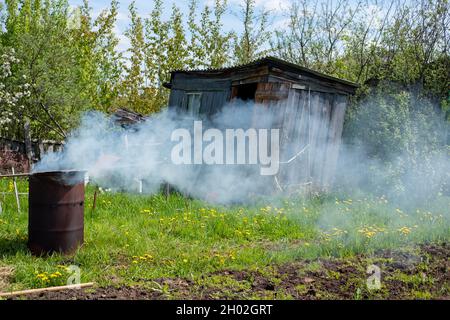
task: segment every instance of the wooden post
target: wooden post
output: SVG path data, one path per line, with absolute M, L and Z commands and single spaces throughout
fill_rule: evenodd
M 16 200 L 18 212 L 20 214 L 21 209 L 20 206 L 20 202 L 18 192 L 17 186 L 16 179 L 17 178 L 13 177 L 13 181 L 14 189 Z M 14 167 L 12 167 L 12 173 L 14 176 L 15 172 Z
M 45 152 L 45 150 L 44 145 L 42 141 L 41 141 L 38 143 L 39 153 L 38 159 L 42 158 Z
M 33 154 L 31 137 L 30 128 L 30 122 L 28 118 L 27 118 L 24 125 L 24 131 L 25 145 L 25 149 L 28 161 L 28 171 L 30 172 L 32 171 L 33 161 Z
M 97 201 L 98 189 L 99 191 L 98 187 L 96 187 L 94 192 L 93 203 L 91 212 L 91 216 L 92 216 L 96 208 L 96 203 Z
M 166 182 L 164 185 L 164 192 L 166 199 L 168 199 L 170 195 L 170 184 Z

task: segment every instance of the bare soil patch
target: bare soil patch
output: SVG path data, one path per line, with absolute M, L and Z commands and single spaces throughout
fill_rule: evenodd
M 322 299 L 450 299 L 449 287 L 450 281 L 450 245 L 445 243 L 438 245 L 422 245 L 416 252 L 384 250 L 369 256 L 357 256 L 346 259 L 303 260 L 285 264 L 272 266 L 258 270 L 226 270 L 204 275 L 201 279 L 191 280 L 181 278 L 148 280 L 142 278 L 142 286 L 114 286 L 90 289 L 50 292 L 24 297 L 28 299 L 110 300 L 121 299 L 131 300 L 158 299 L 254 299 L 260 298 L 313 300 Z M 373 264 L 379 266 L 381 271 L 381 288 L 377 290 L 368 290 L 366 283 L 367 279 L 370 275 L 366 273 L 367 266 Z

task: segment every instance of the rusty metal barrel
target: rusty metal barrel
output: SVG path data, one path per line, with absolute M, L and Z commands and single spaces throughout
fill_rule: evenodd
M 85 171 L 52 171 L 32 174 L 29 178 L 29 221 L 28 230 L 29 234 L 28 247 L 34 255 L 42 255 L 56 252 L 64 254 L 70 254 L 75 252 L 77 248 L 83 244 L 84 238 L 84 203 L 85 199 L 84 184 Z

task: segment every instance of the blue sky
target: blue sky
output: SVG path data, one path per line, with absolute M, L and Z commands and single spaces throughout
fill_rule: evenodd
M 131 4 L 132 0 L 119 0 L 120 5 L 118 19 L 116 27 L 116 32 L 120 40 L 119 49 L 124 52 L 129 47 L 129 43 L 124 34 L 124 32 L 129 24 L 128 7 Z M 240 8 L 241 0 L 228 0 L 229 9 L 224 18 L 224 30 L 234 30 L 239 31 L 241 28 L 237 15 Z M 287 6 L 290 1 L 284 0 L 256 0 L 257 9 L 265 8 L 267 10 L 271 10 L 275 21 L 279 21 L 283 19 L 282 8 Z M 180 8 L 182 12 L 188 12 L 189 1 L 164 0 L 164 15 L 167 19 L 171 12 L 171 8 L 174 3 Z M 148 16 L 153 7 L 153 1 L 149 0 L 136 0 L 136 4 L 139 14 L 143 17 Z M 103 10 L 109 7 L 110 0 L 91 0 L 90 3 L 94 17 L 98 15 Z M 210 5 L 215 2 L 212 0 L 198 0 L 200 9 L 206 4 Z M 69 3 L 74 6 L 82 5 L 83 0 L 69 0 Z

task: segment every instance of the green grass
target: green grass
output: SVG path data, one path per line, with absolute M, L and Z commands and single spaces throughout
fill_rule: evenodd
M 92 212 L 93 188 L 88 188 L 86 195 L 85 222 L 85 244 L 74 256 L 68 257 L 57 254 L 47 257 L 33 257 L 27 249 L 27 197 L 21 197 L 21 214 L 17 213 L 14 195 L 0 196 L 2 211 L 0 218 L 0 266 L 14 267 L 14 271 L 5 290 L 15 290 L 62 284 L 67 280 L 62 266 L 76 265 L 80 267 L 82 282 L 95 281 L 99 286 L 116 285 L 142 285 L 154 279 L 177 277 L 189 279 L 198 279 L 203 275 L 222 270 L 261 270 L 269 266 L 298 260 L 331 257 L 344 258 L 362 254 L 370 254 L 379 249 L 394 248 L 425 242 L 448 242 L 450 237 L 449 207 L 450 201 L 449 197 L 439 196 L 431 203 L 410 211 L 398 207 L 384 198 L 364 198 L 352 199 L 336 196 L 323 196 L 310 199 L 278 199 L 275 205 L 243 206 L 215 206 L 199 201 L 172 194 L 168 199 L 161 195 L 138 195 L 105 193 L 99 194 L 96 211 Z M 11 190 L 8 180 L 1 180 L 0 192 Z M 247 286 L 246 282 L 237 284 L 230 280 L 223 286 Z M 19 181 L 19 190 L 25 193 L 27 186 L 26 181 Z M 219 275 L 209 281 L 221 281 Z M 306 290 L 304 286 L 299 285 L 297 290 Z M 339 274 L 329 274 L 336 278 Z

